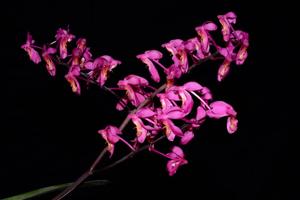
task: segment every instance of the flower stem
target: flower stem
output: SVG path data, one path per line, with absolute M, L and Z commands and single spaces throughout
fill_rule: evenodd
M 60 200 L 62 199 L 70 193 L 75 189 L 82 183 L 87 179 L 85 178 L 87 178 L 94 173 L 94 170 L 95 168 L 99 163 L 102 159 L 105 154 L 106 154 L 107 150 L 107 148 L 104 148 L 93 163 L 92 163 L 91 167 L 76 180 L 76 181 L 63 191 L 53 198 L 53 200 Z

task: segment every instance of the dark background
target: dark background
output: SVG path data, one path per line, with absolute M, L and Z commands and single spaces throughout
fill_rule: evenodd
M 160 49 L 161 44 L 176 38 L 187 39 L 195 35 L 194 28 L 209 19 L 217 23 L 216 15 L 234 11 L 238 16 L 237 28 L 249 32 L 251 44 L 247 61 L 243 66 L 232 66 L 232 72 L 221 85 L 215 80 L 219 62 L 209 62 L 193 72 L 187 79 L 196 80 L 212 89 L 215 99 L 221 99 L 233 104 L 239 114 L 239 129 L 236 135 L 227 135 L 226 130 L 226 120 L 208 121 L 196 134 L 196 139 L 189 145 L 184 148 L 190 164 L 181 168 L 174 177 L 169 177 L 165 169 L 166 160 L 156 155 L 144 153 L 121 165 L 94 178 L 108 179 L 113 183 L 102 188 L 75 191 L 69 199 L 94 199 L 124 197 L 129 198 L 158 197 L 197 199 L 296 199 L 297 185 L 290 183 L 298 177 L 296 161 L 297 156 L 290 156 L 293 147 L 289 141 L 291 129 L 288 123 L 293 106 L 289 102 L 290 89 L 292 82 L 290 69 L 294 66 L 291 54 L 294 41 L 292 35 L 295 25 L 291 21 L 293 12 L 287 7 L 288 3 L 262 5 L 258 3 L 229 1 L 167 2 L 139 1 L 135 3 L 105 2 L 86 0 L 81 2 L 69 1 L 56 1 L 26 2 L 12 1 L 2 7 L 1 18 L 2 35 L 1 58 L 3 88 L 1 92 L 1 113 L 3 117 L 1 121 L 0 146 L 0 198 L 46 186 L 75 180 L 91 163 L 105 144 L 96 131 L 108 124 L 119 124 L 125 114 L 117 112 L 114 108 L 116 101 L 109 95 L 95 87 L 83 91 L 81 96 L 74 95 L 63 77 L 64 69 L 58 69 L 57 77 L 51 79 L 42 64 L 34 65 L 19 47 L 26 39 L 26 32 L 30 31 L 39 43 L 53 40 L 57 28 L 69 25 L 73 34 L 87 38 L 94 56 L 108 54 L 124 62 L 110 77 L 115 81 L 129 73 L 145 74 L 146 70 L 140 62 L 135 59 L 136 55 L 148 49 Z M 115 158 L 128 151 L 119 144 L 116 149 Z M 37 199 L 49 199 L 52 195 L 47 195 Z

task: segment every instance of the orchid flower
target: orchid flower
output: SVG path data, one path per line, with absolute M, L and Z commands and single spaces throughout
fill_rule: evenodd
M 236 56 L 236 64 L 238 65 L 242 65 L 246 59 L 248 55 L 247 50 L 247 49 L 249 46 L 249 37 L 248 33 L 241 31 L 237 31 L 235 32 L 241 44 L 241 46 Z
M 21 46 L 21 48 L 25 50 L 29 56 L 30 60 L 32 61 L 36 64 L 37 64 L 41 62 L 41 58 L 39 54 L 34 48 L 32 45 L 34 44 L 34 39 L 33 41 L 32 37 L 30 33 L 27 33 L 27 38 L 26 43 Z
M 154 62 L 158 64 L 163 67 L 162 64 L 159 63 L 159 61 L 162 57 L 163 56 L 162 53 L 156 50 L 149 50 L 144 53 L 137 56 L 138 60 L 139 59 L 148 66 L 149 71 L 151 75 L 151 78 L 156 82 L 160 82 L 160 77 L 158 72 L 154 64 L 152 63 Z
M 195 82 L 189 82 L 181 86 L 173 86 L 167 89 L 167 95 L 169 98 L 169 99 L 177 101 L 180 100 L 182 101 L 181 107 L 185 114 L 188 115 L 191 111 L 193 107 L 194 103 L 194 102 L 189 92 L 197 91 L 201 91 L 203 87 L 199 84 Z
M 121 141 L 127 145 L 131 150 L 135 151 L 135 149 L 125 140 L 120 136 L 123 133 L 117 127 L 110 125 L 109 125 L 104 129 L 98 131 L 98 132 L 107 143 L 107 150 L 109 151 L 110 155 L 111 158 L 114 152 L 114 148 L 116 143 L 120 141 Z
M 222 101 L 216 101 L 210 104 L 211 109 L 206 112 L 207 116 L 208 116 L 211 118 L 218 119 L 224 117 L 228 117 L 227 122 L 227 130 L 230 134 L 234 133 L 237 129 L 238 121 L 236 118 L 237 113 L 236 112 L 231 105 L 228 104 Z
M 198 38 L 196 37 L 194 38 L 192 38 L 186 41 L 184 45 L 185 45 L 185 49 L 192 55 L 194 59 L 198 60 L 206 58 L 205 57 L 205 56 L 202 51 L 201 45 Z M 194 53 L 194 52 L 196 52 L 195 56 Z
M 65 76 L 66 79 L 70 84 L 73 92 L 79 95 L 80 95 L 81 91 L 79 81 L 78 83 L 77 77 L 80 76 L 80 66 L 78 65 L 72 65 L 69 70 L 69 71 Z
M 57 41 L 59 42 L 59 46 L 60 56 L 63 60 L 64 59 L 67 57 L 67 43 L 72 41 L 75 37 L 74 35 L 70 34 L 67 30 L 63 29 L 59 28 L 61 29 L 58 29 L 56 36 L 55 36 Z
M 87 42 L 85 38 L 79 38 L 76 43 L 78 49 L 79 48 L 83 53 L 86 48 L 86 44 Z
M 179 39 L 174 39 L 176 40 L 172 40 L 167 43 L 163 44 L 162 47 L 166 48 L 172 55 L 172 59 L 174 63 L 174 65 L 180 69 L 182 73 L 187 73 L 188 69 L 188 60 L 187 55 L 183 41 Z
M 56 53 L 56 49 L 49 47 L 48 49 L 45 45 L 43 48 L 42 55 L 43 58 L 46 63 L 46 66 L 47 70 L 51 76 L 55 76 L 56 72 L 56 67 L 53 61 L 52 54 Z
M 223 62 L 219 68 L 218 72 L 218 76 L 217 80 L 220 81 L 222 81 L 228 74 L 230 69 L 230 65 L 233 60 L 235 60 L 236 56 L 236 53 L 233 52 L 235 47 L 234 46 L 231 42 L 229 42 L 227 47 L 225 48 L 218 48 L 218 52 L 225 58 Z
M 183 135 L 183 133 L 181 129 L 177 126 L 174 123 L 171 119 L 180 119 L 184 117 L 185 115 L 185 114 L 181 108 L 177 107 L 172 107 L 172 108 L 164 110 L 162 110 L 158 109 L 156 118 L 162 123 L 165 129 L 165 133 L 169 141 L 174 141 L 176 135 L 177 136 L 182 137 Z
M 188 163 L 188 162 L 185 158 L 185 156 L 181 148 L 177 146 L 174 146 L 171 151 L 171 152 L 166 155 L 171 159 L 167 162 L 167 169 L 169 173 L 170 176 L 173 176 L 177 171 L 179 167 Z
M 119 81 L 117 85 L 119 86 L 119 88 L 126 91 L 126 96 L 127 94 L 128 101 L 132 103 L 132 105 L 136 106 L 136 107 L 145 100 L 146 95 L 147 94 L 143 93 L 142 87 L 148 86 L 149 84 L 147 80 L 139 76 L 133 75 L 128 75 L 128 76 L 124 78 L 125 79 Z M 118 103 L 116 108 L 119 110 L 121 110 L 125 107 L 122 105 L 124 99 L 122 99 L 121 102 Z
M 145 125 L 143 121 L 142 122 L 142 118 L 146 118 L 151 117 L 155 115 L 155 113 L 148 108 L 144 108 L 140 110 L 135 114 L 130 114 L 130 118 L 134 124 L 136 128 L 137 132 L 136 133 L 137 137 L 137 141 L 140 143 L 143 143 L 148 135 L 149 135 L 149 131 L 156 131 L 161 129 L 158 127 L 154 128 L 148 125 Z
M 102 87 L 105 83 L 106 82 L 108 77 L 108 73 L 114 69 L 118 64 L 121 64 L 121 62 L 112 58 L 111 56 L 105 55 L 99 57 L 92 62 L 87 62 L 84 67 L 92 71 L 89 74 L 90 78 L 96 78 L 96 80 L 99 84 Z
M 209 55 L 210 47 L 210 42 L 212 39 L 209 32 L 217 29 L 217 26 L 212 22 L 207 22 L 202 25 L 195 28 L 195 29 L 197 33 L 200 38 L 201 49 L 203 54 L 206 56 Z
M 235 13 L 233 12 L 229 12 L 224 15 L 219 15 L 217 16 L 222 26 L 222 32 L 224 41 L 227 42 L 229 41 L 231 33 L 231 28 L 232 30 L 231 24 L 235 24 L 236 22 L 236 18 L 237 18 Z

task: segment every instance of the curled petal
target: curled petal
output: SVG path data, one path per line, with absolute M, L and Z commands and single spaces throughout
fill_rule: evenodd
M 231 116 L 227 118 L 227 130 L 229 134 L 233 134 L 235 131 L 236 133 L 236 131 L 238 127 L 238 121 L 235 117 L 231 117 Z
M 66 79 L 70 84 L 73 92 L 79 95 L 80 95 L 81 92 L 80 85 L 76 77 L 70 74 L 67 74 L 65 77 Z
M 224 60 L 224 61 L 220 67 L 219 66 L 218 75 L 218 81 L 222 81 L 228 74 L 230 69 L 230 64 L 231 62 L 227 60 Z

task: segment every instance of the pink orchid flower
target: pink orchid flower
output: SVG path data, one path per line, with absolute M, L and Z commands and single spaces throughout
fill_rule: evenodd
M 179 39 L 174 39 L 176 40 L 172 40 L 167 43 L 166 43 L 161 46 L 165 48 L 172 54 L 172 59 L 174 63 L 174 65 L 180 69 L 182 73 L 187 73 L 188 69 L 188 63 L 187 52 L 185 51 L 185 47 L 183 41 Z
M 71 61 L 72 59 L 71 65 L 80 65 L 81 63 L 82 50 L 79 48 L 74 48 L 72 51 L 72 56 Z
M 92 60 L 92 55 L 90 51 L 90 49 L 88 46 L 84 51 L 83 55 L 81 59 L 81 61 L 83 65 L 84 68 L 86 66 L 84 65 Z
M 172 108 L 164 110 L 158 110 L 157 113 L 157 117 L 155 118 L 161 122 L 165 129 L 165 133 L 169 141 L 174 141 L 176 135 L 177 136 L 182 137 L 183 135 L 183 133 L 181 129 L 177 126 L 174 123 L 171 119 L 180 119 L 184 117 L 185 115 L 181 108 L 177 107 L 172 107 Z
M 34 62 L 36 64 L 40 63 L 41 62 L 41 58 L 39 54 L 34 48 L 33 46 L 34 42 L 30 33 L 27 33 L 27 38 L 26 43 L 21 46 L 21 48 L 25 50 L 29 56 L 30 60 Z
M 109 151 L 110 155 L 111 158 L 114 152 L 115 144 L 120 141 L 121 141 L 127 145 L 131 150 L 135 151 L 135 149 L 125 140 L 120 136 L 123 133 L 117 127 L 110 125 L 109 125 L 104 129 L 98 131 L 98 132 L 107 143 L 107 150 Z
M 91 70 L 91 71 L 89 74 L 90 78 L 95 78 L 101 87 L 104 85 L 107 80 L 108 76 L 108 73 L 112 71 L 117 65 L 121 64 L 121 61 L 116 60 L 111 57 L 112 56 L 105 55 L 103 56 L 98 57 L 100 58 L 96 58 L 92 63 L 91 61 L 86 63 L 85 66 L 85 68 Z
M 51 76 L 55 76 L 56 72 L 56 67 L 53 61 L 52 54 L 56 53 L 56 49 L 49 47 L 48 49 L 45 45 L 43 48 L 42 55 L 43 58 L 46 63 L 46 68 L 49 73 Z
M 181 86 L 173 86 L 167 89 L 167 95 L 169 98 L 170 99 L 176 101 L 181 100 L 181 107 L 185 114 L 186 115 L 188 115 L 191 111 L 193 107 L 194 103 L 192 97 L 189 92 L 200 91 L 204 88 L 199 84 L 195 82 L 189 82 Z
M 64 59 L 67 57 L 67 43 L 72 41 L 75 37 L 74 35 L 70 34 L 67 30 L 63 29 L 61 29 L 61 28 L 57 30 L 57 34 L 55 36 L 56 40 L 59 42 L 59 46 L 60 56 L 63 60 Z
M 144 53 L 137 56 L 138 60 L 139 59 L 148 66 L 149 71 L 151 75 L 151 78 L 156 82 L 160 82 L 160 77 L 158 72 L 153 62 L 154 62 L 163 67 L 162 64 L 159 63 L 159 60 L 163 57 L 162 53 L 156 50 L 149 50 Z
M 161 129 L 158 127 L 154 128 L 148 125 L 145 125 L 143 121 L 142 122 L 142 118 L 146 118 L 151 117 L 155 115 L 155 113 L 148 108 L 145 108 L 140 110 L 135 114 L 130 114 L 130 117 L 136 128 L 137 141 L 140 143 L 142 143 L 145 141 L 146 137 L 150 135 L 150 131 L 156 131 Z
M 194 59 L 199 60 L 205 58 L 205 56 L 202 51 L 201 45 L 198 38 L 196 37 L 194 38 L 192 38 L 186 41 L 184 45 L 185 45 L 185 49 L 190 53 L 188 54 L 191 54 Z
M 223 62 L 219 68 L 218 73 L 218 77 L 217 79 L 218 81 L 222 81 L 228 74 L 230 69 L 230 65 L 232 61 L 236 59 L 236 53 L 233 52 L 235 47 L 234 46 L 231 42 L 229 42 L 227 47 L 225 48 L 218 48 L 218 52 L 225 58 Z
M 116 108 L 121 111 L 124 107 L 124 102 L 132 102 L 131 103 L 131 104 L 137 107 L 139 104 L 145 100 L 146 96 L 142 88 L 149 85 L 148 81 L 142 77 L 135 75 L 128 75 L 128 76 L 118 82 L 117 84 L 119 87 L 121 89 L 126 91 L 127 98 L 126 98 L 123 99 L 118 103 Z M 129 100 L 127 101 L 126 99 L 127 99 Z
M 188 163 L 188 162 L 185 158 L 185 156 L 181 148 L 177 146 L 174 146 L 171 151 L 171 152 L 166 155 L 171 159 L 167 162 L 167 169 L 169 173 L 170 176 L 173 176 L 177 171 L 179 167 Z
M 73 92 L 79 95 L 80 95 L 81 91 L 79 81 L 78 83 L 77 77 L 80 76 L 80 66 L 78 65 L 72 65 L 69 70 L 69 71 L 65 76 L 66 79 L 70 84 Z
M 236 23 L 236 19 L 237 17 L 235 13 L 233 12 L 228 12 L 227 14 L 223 15 L 219 15 L 217 16 L 222 26 L 222 32 L 224 41 L 227 42 L 229 41 L 231 33 L 231 28 L 232 30 L 231 24 L 235 24 Z
M 118 135 L 122 134 L 122 133 L 117 127 L 109 125 L 104 129 L 98 131 L 98 132 L 107 143 L 108 147 L 107 148 L 110 153 L 110 158 L 113 155 L 114 151 L 114 147 L 116 143 L 120 140 L 120 137 Z
M 236 64 L 238 65 L 242 65 L 246 59 L 248 55 L 247 50 L 247 49 L 249 46 L 249 37 L 248 33 L 241 31 L 237 31 L 235 32 L 237 36 L 239 41 L 241 42 L 241 46 L 236 56 Z
M 202 53 L 206 56 L 210 54 L 209 52 L 210 50 L 210 41 L 212 41 L 212 39 L 209 32 L 217 29 L 217 26 L 212 22 L 207 22 L 202 25 L 195 28 L 195 29 L 197 33 L 200 38 L 200 41 Z
M 230 134 L 234 133 L 237 129 L 238 121 L 236 118 L 237 113 L 236 112 L 231 105 L 228 104 L 222 101 L 216 101 L 210 104 L 211 109 L 206 112 L 207 116 L 208 116 L 211 118 L 218 119 L 224 117 L 228 117 L 227 122 L 227 130 Z
M 78 49 L 79 48 L 83 53 L 86 48 L 86 44 L 87 42 L 85 38 L 79 38 L 76 43 Z

